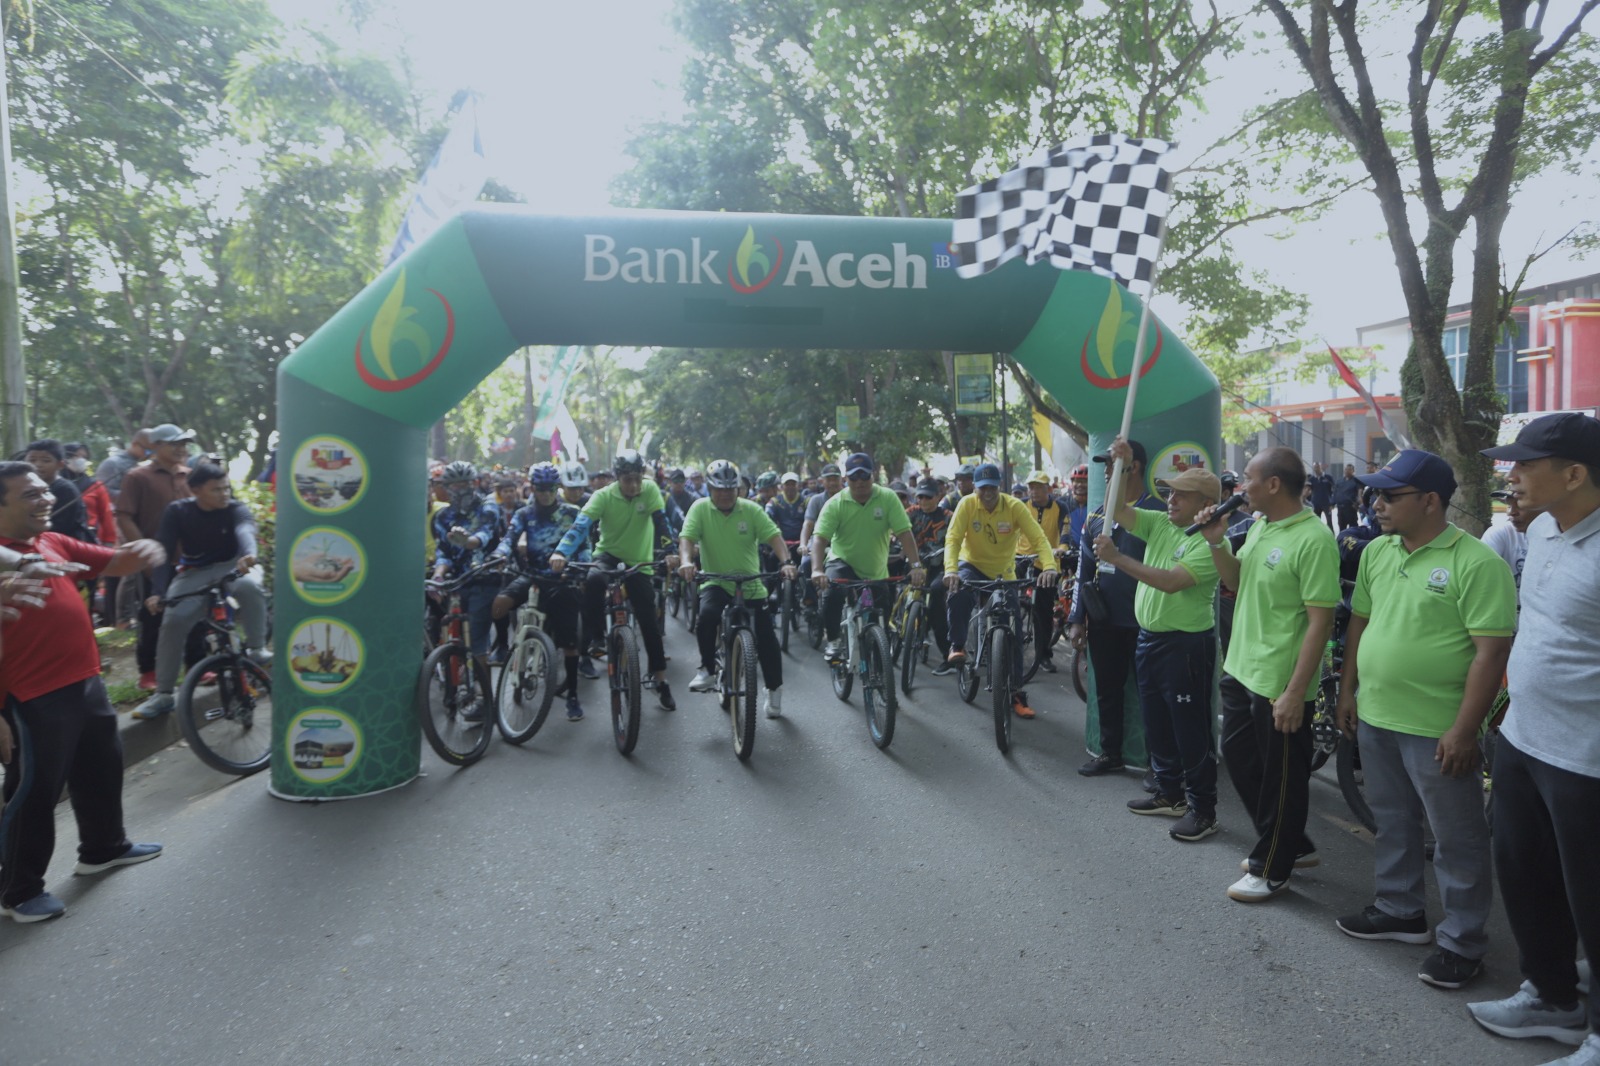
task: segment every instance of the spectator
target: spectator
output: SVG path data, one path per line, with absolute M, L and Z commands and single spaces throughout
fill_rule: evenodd
M 1508 999 L 1468 1004 L 1474 1019 L 1490 1031 L 1509 1037 L 1549 1036 L 1581 1047 L 1564 1064 L 1600 1064 L 1600 985 L 1590 982 L 1587 1011 L 1581 999 L 1575 958 L 1580 943 L 1590 961 L 1600 956 L 1600 843 L 1600 729 L 1596 729 L 1594 694 L 1600 683 L 1600 465 L 1600 421 L 1585 415 L 1564 412 L 1530 420 L 1513 444 L 1486 450 L 1485 457 L 1513 462 L 1509 483 L 1519 503 L 1545 511 L 1529 524 L 1525 574 L 1528 592 L 1507 671 L 1510 705 L 1496 749 L 1493 798 L 1494 861 L 1525 981 Z
M 123 760 L 117 721 L 101 678 L 99 655 L 89 614 L 70 574 L 45 578 L 50 594 L 22 618 L 0 625 L 6 655 L 0 665 L 0 691 L 6 692 L 3 716 L 15 750 L 6 765 L 4 818 L 0 818 L 0 913 L 20 922 L 37 922 L 60 916 L 66 906 L 47 891 L 44 879 L 55 844 L 55 806 L 67 786 L 80 838 L 75 874 L 92 874 L 158 857 L 161 845 L 130 843 L 122 823 Z M 79 570 L 77 575 L 92 580 L 104 573 L 131 574 L 163 561 L 160 547 L 140 539 L 116 549 L 81 542 L 49 529 L 53 499 L 46 483 L 28 463 L 0 463 L 0 546 Z
M 148 429 L 138 429 L 125 449 L 113 451 L 97 468 L 95 476 L 106 488 L 114 504 L 119 496 L 125 475 L 152 455 Z
M 1531 522 L 1543 511 L 1525 505 L 1515 492 L 1508 490 L 1499 490 L 1491 493 L 1492 498 L 1504 502 L 1507 509 L 1507 521 L 1492 523 L 1482 536 L 1482 541 L 1504 559 L 1510 568 L 1519 591 L 1527 552 L 1527 531 Z
M 120 541 L 127 542 L 156 537 L 168 503 L 191 496 L 186 478 L 190 472 L 186 462 L 194 434 L 167 422 L 144 432 L 151 451 L 151 461 L 125 473 L 115 507 Z M 150 594 L 150 580 L 142 574 L 136 581 L 138 638 L 135 649 L 140 689 L 153 692 L 156 686 L 155 670 L 160 622 L 144 605 Z
M 1313 472 L 1308 480 L 1311 493 L 1311 505 L 1318 519 L 1325 522 L 1330 528 L 1330 532 L 1337 532 L 1333 503 L 1335 484 L 1332 475 L 1324 471 L 1323 465 L 1319 462 L 1313 465 Z
M 1357 511 L 1362 489 L 1361 483 L 1356 477 L 1355 465 L 1346 463 L 1342 479 L 1337 480 L 1333 490 L 1333 502 L 1337 512 L 1337 523 L 1339 530 L 1347 529 L 1357 525 L 1358 515 Z
M 1484 813 L 1478 735 L 1499 690 L 1516 616 L 1514 583 L 1491 549 L 1448 522 L 1447 510 L 1457 485 L 1448 462 L 1423 450 L 1402 450 L 1380 472 L 1360 479 L 1380 492 L 1376 511 L 1384 536 L 1372 541 L 1361 555 L 1353 597 L 1337 714 L 1342 731 L 1358 739 L 1366 793 L 1376 823 L 1374 903 L 1359 913 L 1337 919 L 1338 929 L 1355 938 L 1420 944 L 1436 938 L 1437 950 L 1421 964 L 1419 979 L 1440 988 L 1458 989 L 1482 974 L 1492 893 L 1490 837 Z M 1423 820 L 1424 814 L 1437 842 L 1433 858 L 1444 918 L 1432 934 L 1425 913 Z
M 1222 582 L 1237 592 L 1233 629 L 1221 687 L 1224 716 L 1222 747 L 1229 774 L 1257 830 L 1258 839 L 1244 863 L 1245 874 L 1226 893 L 1239 902 L 1259 902 L 1286 890 L 1292 869 L 1317 864 L 1314 846 L 1306 835 L 1311 754 L 1310 710 L 1335 606 L 1339 602 L 1338 553 L 1333 535 L 1301 504 L 1306 472 L 1301 458 L 1289 448 L 1277 447 L 1260 452 L 1246 467 L 1242 487 L 1249 506 L 1259 514 L 1236 558 L 1227 550 L 1225 520 L 1212 520 L 1209 508 L 1200 515 Z
M 60 441 L 53 439 L 40 439 L 29 444 L 22 458 L 31 464 L 47 485 L 55 500 L 55 507 L 50 520 L 50 530 L 90 543 L 97 542 L 88 527 L 87 512 L 77 488 L 62 475 L 65 468 L 65 450 Z
M 1067 530 L 1064 532 L 1063 543 L 1075 548 L 1081 539 L 1083 526 L 1088 513 L 1088 469 L 1086 464 L 1080 464 L 1072 470 L 1069 478 L 1070 504 Z
M 1125 743 L 1126 689 L 1134 664 L 1139 629 L 1133 605 L 1138 581 L 1108 564 L 1100 564 L 1093 544 L 1104 530 L 1106 508 L 1104 504 L 1085 519 L 1080 545 L 1077 592 L 1068 619 L 1068 639 L 1076 648 L 1087 644 L 1097 697 L 1101 751 L 1078 768 L 1079 775 L 1094 776 L 1121 772 L 1126 766 Z M 1139 441 L 1129 441 L 1132 459 L 1127 467 L 1123 484 L 1124 500 L 1136 508 L 1155 511 L 1164 510 L 1166 506 L 1146 490 L 1146 451 Z M 1143 562 L 1144 542 L 1113 522 L 1112 539 L 1120 553 L 1133 562 Z M 1088 624 L 1084 604 L 1085 588 L 1097 588 L 1110 612 L 1106 624 Z M 1108 454 L 1094 456 L 1094 462 L 1104 463 L 1108 486 L 1113 467 Z
M 186 478 L 192 497 L 170 503 L 163 515 L 156 538 L 169 561 L 155 568 L 145 609 L 161 619 L 157 645 L 155 694 L 132 712 L 134 717 L 145 721 L 169 713 L 177 706 L 173 695 L 188 634 L 209 607 L 208 600 L 191 594 L 216 582 L 231 571 L 240 574 L 229 589 L 240 608 L 240 620 L 248 655 L 259 662 L 270 661 L 271 651 L 266 648 L 267 602 L 259 579 L 251 572 L 256 562 L 255 518 L 244 503 L 232 499 L 227 472 L 220 466 L 200 462 Z M 164 601 L 189 596 L 176 604 Z M 175 565 L 183 568 L 174 577 Z
M 104 485 L 87 472 L 90 458 L 88 447 L 79 441 L 63 445 L 67 459 L 65 476 L 79 492 L 84 502 L 89 528 L 93 541 L 107 545 L 116 545 L 117 533 L 112 501 Z

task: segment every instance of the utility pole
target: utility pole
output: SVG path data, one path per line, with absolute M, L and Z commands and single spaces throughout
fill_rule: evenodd
M 15 216 L 10 193 L 11 159 L 8 92 L 5 56 L 0 52 L 0 431 L 3 435 L 5 454 L 15 454 L 25 448 L 29 440 L 26 407 L 26 386 L 20 315 L 19 281 L 15 234 Z

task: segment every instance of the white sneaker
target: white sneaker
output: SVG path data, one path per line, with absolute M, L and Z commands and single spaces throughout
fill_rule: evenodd
M 782 717 L 781 700 L 781 689 L 765 689 L 764 712 L 768 718 L 775 719 Z
M 1235 901 L 1244 902 L 1259 902 L 1272 898 L 1287 889 L 1288 879 L 1273 883 L 1261 876 L 1247 873 L 1227 889 L 1226 895 Z
M 690 690 L 694 692 L 703 692 L 710 691 L 716 688 L 716 677 L 709 671 L 702 668 L 696 672 L 689 685 Z
M 1573 1054 L 1553 1061 L 1548 1066 L 1600 1066 L 1600 1034 L 1591 1033 Z

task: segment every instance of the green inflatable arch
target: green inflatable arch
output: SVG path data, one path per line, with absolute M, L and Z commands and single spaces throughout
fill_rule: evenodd
M 958 280 L 946 247 L 952 226 L 941 220 L 631 211 L 592 217 L 546 216 L 515 208 L 483 207 L 455 218 L 389 268 L 283 362 L 278 378 L 279 441 L 272 792 L 291 800 L 351 797 L 400 786 L 419 773 L 420 735 L 411 704 L 422 651 L 420 638 L 427 430 L 519 346 L 600 343 L 637 346 L 888 349 L 1009 352 L 1104 445 L 1120 426 L 1140 304 L 1121 287 L 1099 276 L 1016 261 L 979 279 Z M 1214 377 L 1167 327 L 1155 322 L 1142 374 L 1133 433 L 1151 454 L 1151 477 L 1195 463 L 1214 467 L 1220 443 L 1220 393 Z

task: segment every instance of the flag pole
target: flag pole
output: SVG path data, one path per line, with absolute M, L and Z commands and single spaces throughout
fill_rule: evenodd
M 1164 248 L 1167 221 L 1163 218 L 1157 236 L 1157 247 L 1151 262 L 1150 289 L 1144 297 L 1120 431 L 1120 435 L 1125 441 L 1129 437 L 1141 376 L 1140 370 L 1143 361 L 1149 324 L 1152 318 L 1151 303 L 1155 295 L 1159 272 L 1161 252 Z M 1122 498 L 1124 476 L 1126 471 L 1124 462 L 1120 458 L 1115 461 L 1105 504 L 1106 526 L 1114 525 L 1116 512 Z

